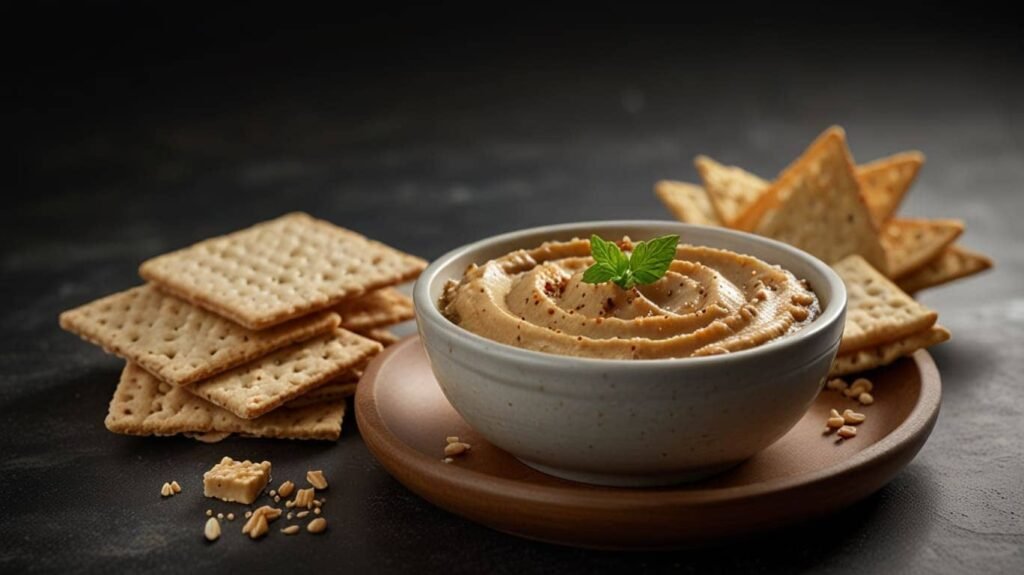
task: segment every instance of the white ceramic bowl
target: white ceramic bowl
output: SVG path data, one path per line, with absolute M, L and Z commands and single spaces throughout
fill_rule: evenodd
M 735 231 L 661 221 L 608 221 L 555 225 L 499 235 L 456 249 L 433 262 L 416 281 L 414 296 L 418 328 L 435 376 L 449 401 L 471 426 L 488 440 L 540 471 L 572 480 L 612 486 L 654 486 L 702 478 L 742 462 L 781 437 L 798 422 L 820 390 L 838 348 L 844 325 L 846 294 L 842 281 L 827 265 L 803 251 L 769 239 Z M 682 243 L 728 249 L 780 265 L 809 282 L 822 304 L 822 314 L 808 326 L 788 336 L 751 349 L 720 356 L 655 360 L 610 360 L 561 356 L 517 348 L 485 339 L 452 323 L 440 313 L 437 302 L 448 279 L 458 279 L 470 263 L 482 263 L 515 249 L 535 247 L 545 241 L 587 237 L 594 232 L 609 239 L 626 235 L 639 239 L 678 233 Z

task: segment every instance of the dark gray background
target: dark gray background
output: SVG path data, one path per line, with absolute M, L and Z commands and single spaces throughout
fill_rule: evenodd
M 1017 572 L 1024 570 L 1024 350 L 1024 260 L 1020 219 L 1024 214 L 1024 73 L 1020 25 L 1012 18 L 894 13 L 891 9 L 735 18 L 739 6 L 714 6 L 715 12 L 647 13 L 641 20 L 609 10 L 599 19 L 552 13 L 438 14 L 429 11 L 271 12 L 174 6 L 144 8 L 102 3 L 74 9 L 46 3 L 32 14 L 8 15 L 5 127 L 11 158 L 0 225 L 0 571 L 273 571 L 324 568 L 340 571 L 569 572 L 630 571 Z M 831 123 L 844 125 L 857 159 L 868 160 L 905 149 L 921 149 L 929 159 L 902 213 L 967 221 L 963 243 L 995 257 L 995 272 L 923 294 L 955 338 L 933 352 L 944 381 L 944 408 L 934 434 L 915 461 L 877 495 L 832 518 L 717 546 L 667 554 L 608 553 L 569 549 L 511 538 L 439 511 L 405 490 L 369 457 L 351 416 L 337 445 L 232 439 L 213 447 L 178 438 L 128 438 L 107 433 L 102 422 L 122 363 L 57 329 L 58 312 L 137 283 L 136 265 L 152 255 L 299 208 L 430 259 L 469 240 L 516 228 L 585 219 L 668 218 L 650 191 L 659 178 L 696 179 L 690 158 L 703 152 L 770 178 Z M 224 454 L 273 460 L 279 479 L 321 466 L 333 481 L 326 508 L 332 527 L 325 538 L 272 536 L 255 544 L 231 530 L 213 547 L 200 537 L 207 501 L 199 498 L 201 472 Z M 162 502 L 158 487 L 171 478 L 183 483 L 184 494 Z

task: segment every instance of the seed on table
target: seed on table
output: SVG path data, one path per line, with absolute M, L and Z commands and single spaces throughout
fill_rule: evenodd
M 864 392 L 857 397 L 859 402 L 863 405 L 870 405 L 874 403 L 874 397 L 870 393 Z
M 291 525 L 279 530 L 283 533 L 287 535 L 293 535 L 298 533 L 301 527 L 297 525 Z
M 847 424 L 856 425 L 860 424 L 866 420 L 866 415 L 859 413 L 855 412 L 850 409 L 845 409 L 842 415 L 842 418 Z
M 855 427 L 844 425 L 839 430 L 837 433 L 841 438 L 848 439 L 853 437 L 857 435 L 857 430 Z
M 221 533 L 220 525 L 216 518 L 210 517 L 206 523 L 204 529 L 204 535 L 207 540 L 214 541 L 220 537 Z
M 327 522 L 325 518 L 321 517 L 317 517 L 308 524 L 307 529 L 310 533 L 321 533 L 327 529 Z

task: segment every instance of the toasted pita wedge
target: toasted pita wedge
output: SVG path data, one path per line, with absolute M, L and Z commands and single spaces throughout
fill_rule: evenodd
M 858 255 L 851 255 L 832 266 L 847 287 L 847 310 L 845 327 L 838 353 L 842 355 L 887 344 L 928 329 L 934 325 L 938 314 L 915 301 Z
M 889 156 L 857 167 L 856 172 L 865 201 L 872 215 L 873 220 L 879 228 L 894 215 L 925 161 L 924 155 L 916 151 L 910 151 Z
M 750 229 L 758 234 L 780 240 L 810 253 L 828 263 L 834 263 L 851 254 L 859 254 L 878 270 L 887 271 L 887 260 L 869 211 L 863 200 L 842 128 L 834 127 L 825 131 L 794 164 L 790 166 L 749 211 L 759 214 L 752 221 L 756 224 Z
M 994 262 L 985 255 L 969 250 L 956 244 L 951 244 L 940 255 L 918 270 L 900 279 L 897 283 L 899 287 L 908 293 L 913 293 L 950 282 L 965 277 L 979 273 L 992 267 Z
M 902 357 L 910 355 L 917 351 L 948 340 L 951 333 L 944 327 L 936 325 L 928 329 L 893 342 L 839 356 L 834 360 L 829 376 L 834 377 L 846 375 L 880 367 L 887 365 Z
M 695 158 L 694 163 L 701 178 L 712 205 L 723 224 L 728 227 L 734 227 L 742 214 L 764 193 L 770 183 L 759 177 L 736 166 L 725 166 L 706 156 L 700 155 Z
M 888 277 L 898 280 L 920 269 L 940 255 L 944 249 L 960 236 L 964 229 L 964 224 L 961 220 L 892 219 L 886 223 L 882 230 L 881 242 L 888 258 Z
M 666 180 L 655 183 L 655 194 L 669 210 L 675 218 L 685 223 L 714 226 L 721 226 L 722 223 L 712 205 L 705 190 L 695 184 Z

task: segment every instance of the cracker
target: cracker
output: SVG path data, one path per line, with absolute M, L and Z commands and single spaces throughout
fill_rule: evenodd
M 839 355 L 874 347 L 895 341 L 930 328 L 937 321 L 937 314 L 914 300 L 859 256 L 853 254 L 832 266 L 842 279 L 847 289 L 848 298 L 845 328 L 839 348 Z
M 357 297 L 367 292 L 413 279 L 424 269 L 426 262 L 358 234 L 302 213 L 293 213 L 237 232 L 203 241 L 186 248 L 148 260 L 142 264 L 139 271 L 141 276 L 177 296 L 217 313 L 251 329 L 264 329 L 303 315 L 332 307 L 349 298 Z
M 912 293 L 975 274 L 979 273 L 992 267 L 993 263 L 991 259 L 984 255 L 954 244 L 949 246 L 937 257 L 918 270 L 898 280 L 899 287 L 908 293 Z
M 677 219 L 685 223 L 713 226 L 719 226 L 723 225 L 712 205 L 706 191 L 699 186 L 689 183 L 666 180 L 655 183 L 655 194 L 673 215 Z
M 253 419 L 271 411 L 277 407 L 324 384 L 365 361 L 382 349 L 381 344 L 338 327 L 333 333 L 281 350 L 233 370 L 195 384 L 186 389 L 194 394 L 244 419 Z
M 414 315 L 413 301 L 409 297 L 393 288 L 386 288 L 371 292 L 365 295 L 341 303 L 333 309 L 342 316 L 342 327 L 357 332 L 365 332 L 380 327 L 391 325 L 412 319 Z
M 886 252 L 888 261 L 888 277 L 898 280 L 918 270 L 939 256 L 945 248 L 953 242 L 964 231 L 964 224 L 958 220 L 893 219 L 886 223 L 882 231 L 881 242 Z
M 340 436 L 342 419 L 345 412 L 345 401 L 320 403 L 299 409 L 279 410 L 254 420 L 243 420 L 227 411 L 211 404 L 181 388 L 163 382 L 129 361 L 124 369 L 104 424 L 112 432 L 131 435 L 159 435 L 225 433 L 235 433 L 254 437 L 335 440 Z
M 100 346 L 112 353 L 135 363 L 163 380 L 178 385 L 188 385 L 246 363 L 280 348 L 332 331 L 339 325 L 339 317 L 334 312 L 321 312 L 261 331 L 247 329 L 210 312 L 163 293 L 151 285 L 144 285 L 102 298 L 61 314 L 59 323 L 64 329 Z
M 916 151 L 910 151 L 889 156 L 857 167 L 856 173 L 862 189 L 863 196 L 875 223 L 879 227 L 894 215 L 925 161 L 924 154 Z
M 329 382 L 285 403 L 282 407 L 289 408 L 301 407 L 315 403 L 349 397 L 355 393 L 356 387 L 365 370 L 368 361 L 361 365 L 353 368 Z
M 834 263 L 851 254 L 859 254 L 876 268 L 885 271 L 887 266 L 886 256 L 866 205 L 862 199 L 843 131 L 833 127 L 816 140 L 800 159 L 787 169 L 764 195 L 770 198 L 770 205 L 763 207 L 762 214 L 753 228 L 755 233 L 779 240 L 806 251 L 828 263 Z
M 944 327 L 936 325 L 923 331 L 877 347 L 862 350 L 839 356 L 834 360 L 829 376 L 834 377 L 846 375 L 880 367 L 887 365 L 902 357 L 910 355 L 916 351 L 948 340 L 951 333 Z
M 326 401 L 332 401 L 349 397 L 355 394 L 358 385 L 358 381 L 352 381 L 347 383 L 337 382 L 330 383 L 313 390 L 286 403 L 283 407 L 290 409 L 305 407 L 305 406 Z
M 735 227 L 742 214 L 757 201 L 769 186 L 769 182 L 739 167 L 723 165 L 706 156 L 700 155 L 695 158 L 694 162 L 710 201 L 721 221 L 728 227 Z
M 371 339 L 372 339 L 380 343 L 386 347 L 390 346 L 398 342 L 401 338 L 389 330 L 382 328 L 378 328 L 359 334 Z

